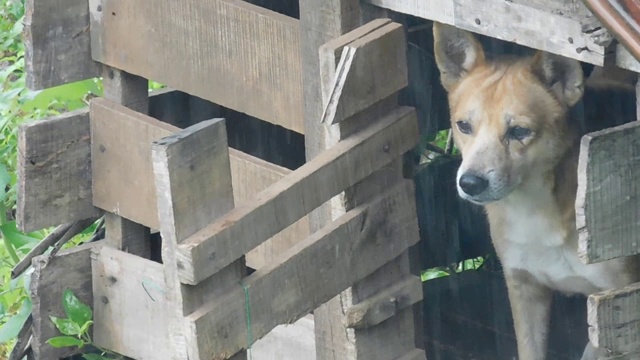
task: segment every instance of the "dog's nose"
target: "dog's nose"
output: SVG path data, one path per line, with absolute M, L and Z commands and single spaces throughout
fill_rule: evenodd
M 462 190 L 467 194 L 473 196 L 480 194 L 487 189 L 488 185 L 488 180 L 482 177 L 475 175 L 466 173 L 461 176 L 459 180 L 459 185 Z

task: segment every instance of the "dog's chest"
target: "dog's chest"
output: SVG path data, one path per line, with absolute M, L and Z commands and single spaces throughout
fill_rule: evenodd
M 501 261 L 506 268 L 525 270 L 541 283 L 555 290 L 567 293 L 577 293 L 588 294 L 617 286 L 616 276 L 622 269 L 617 268 L 616 264 L 607 264 L 601 263 L 586 265 L 579 259 L 576 251 L 577 233 L 574 229 L 563 227 L 559 215 L 551 211 L 529 211 L 525 208 L 510 212 L 506 217 L 504 233 L 506 237 L 501 256 Z

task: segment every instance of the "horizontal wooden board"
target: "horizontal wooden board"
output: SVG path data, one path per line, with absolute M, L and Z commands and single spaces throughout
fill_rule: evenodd
M 178 260 L 181 264 L 180 274 L 182 283 L 196 284 L 217 272 L 260 244 L 266 239 L 281 231 L 333 197 L 411 149 L 418 142 L 418 134 L 415 111 L 407 107 L 394 110 L 371 126 L 342 141 L 257 195 L 255 201 L 239 205 L 232 211 L 217 221 L 210 224 L 187 239 L 178 248 Z M 236 239 L 243 239 L 242 243 Z
M 163 265 L 110 247 L 103 247 L 94 252 L 92 264 L 94 302 L 93 306 L 94 312 L 93 339 L 95 344 L 123 355 L 139 360 L 170 360 L 168 316 L 163 316 L 170 313 L 176 305 L 171 303 L 165 282 Z
M 149 0 L 126 1 L 122 0 L 90 0 L 91 26 L 91 47 L 93 59 L 110 66 L 166 84 L 174 88 L 301 133 L 303 133 L 301 69 L 299 55 L 299 24 L 297 20 L 242 1 L 232 0 L 187 0 L 164 2 Z
M 441 22 L 480 34 L 561 55 L 600 66 L 604 65 L 605 48 L 601 43 L 600 33 L 592 34 L 593 26 L 588 26 L 583 29 L 583 20 L 580 15 L 585 13 L 583 4 L 572 2 L 564 12 L 545 9 L 541 6 L 533 6 L 527 1 L 481 0 L 442 0 L 434 1 L 412 0 L 365 0 L 369 3 L 403 13 Z M 570 14 L 577 13 L 575 17 Z
M 92 205 L 90 154 L 89 115 L 86 110 L 79 110 L 40 121 L 28 123 L 20 126 L 18 133 L 18 165 L 17 226 L 23 231 L 28 232 L 99 215 L 99 210 Z
M 640 352 L 640 282 L 620 289 L 610 290 L 588 296 L 588 311 L 589 337 L 591 341 L 599 347 L 607 349 L 616 354 L 631 352 L 635 353 Z
M 199 352 L 200 358 L 223 358 L 247 347 L 247 334 L 251 333 L 254 339 L 261 338 L 277 325 L 294 322 L 356 282 L 370 274 L 417 242 L 419 237 L 415 212 L 413 183 L 406 180 L 370 203 L 355 208 L 280 256 L 273 262 L 251 275 L 229 290 L 227 294 L 204 305 L 186 319 L 192 323 L 191 329 L 196 329 L 199 349 L 213 349 L 214 353 Z M 245 322 L 248 310 L 252 318 Z M 251 329 L 246 328 L 250 322 Z
M 89 21 L 89 8 L 86 0 L 26 0 L 25 5 L 25 14 L 23 31 L 25 46 L 25 66 L 27 87 L 33 90 L 38 90 L 99 76 L 100 68 L 99 64 L 91 59 Z
M 578 189 L 576 203 L 576 220 L 579 233 L 579 255 L 586 263 L 593 263 L 629 255 L 640 254 L 640 189 L 637 185 L 640 174 L 640 122 L 633 122 L 619 126 L 588 134 L 582 138 L 578 170 Z

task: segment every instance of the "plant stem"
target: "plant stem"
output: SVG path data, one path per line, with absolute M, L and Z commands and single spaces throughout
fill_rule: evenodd
M 13 246 L 9 241 L 0 228 L 0 233 L 2 234 L 3 241 L 8 252 L 10 256 L 16 265 L 20 260 L 20 259 L 15 250 Z M 0 201 L 0 227 L 7 223 L 6 212 L 6 207 L 4 201 Z

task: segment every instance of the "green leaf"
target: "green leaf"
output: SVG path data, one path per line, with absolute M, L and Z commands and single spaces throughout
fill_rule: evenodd
M 20 248 L 26 245 L 30 244 L 34 244 L 42 240 L 36 237 L 29 234 L 25 234 L 19 231 L 16 227 L 15 221 L 10 221 L 0 226 L 0 230 L 9 242 L 16 248 Z
M 5 201 L 6 197 L 6 190 L 7 186 L 11 181 L 11 177 L 5 165 L 1 163 L 0 164 L 0 201 Z
M 84 346 L 84 342 L 77 338 L 70 336 L 60 336 L 58 337 L 54 337 L 47 340 L 48 344 L 55 348 L 59 348 L 75 346 L 76 347 L 81 348 Z
M 0 329 L 0 344 L 4 343 L 8 341 L 16 338 L 19 332 L 23 326 L 31 312 L 31 301 L 29 298 L 25 298 L 23 303 L 18 313 L 11 317 Z
M 80 332 L 81 334 L 85 334 L 90 326 L 93 324 L 93 321 L 89 320 L 91 321 L 88 321 L 84 324 L 82 326 L 80 330 Z
M 88 321 L 92 320 L 92 312 L 91 308 L 81 302 L 70 289 L 66 289 L 63 293 L 63 299 L 62 303 L 67 317 L 80 326 L 84 325 Z
M 64 335 L 77 335 L 81 334 L 81 329 L 80 325 L 69 319 L 62 318 L 58 318 L 53 316 L 50 316 L 51 321 L 55 324 L 56 328 Z

